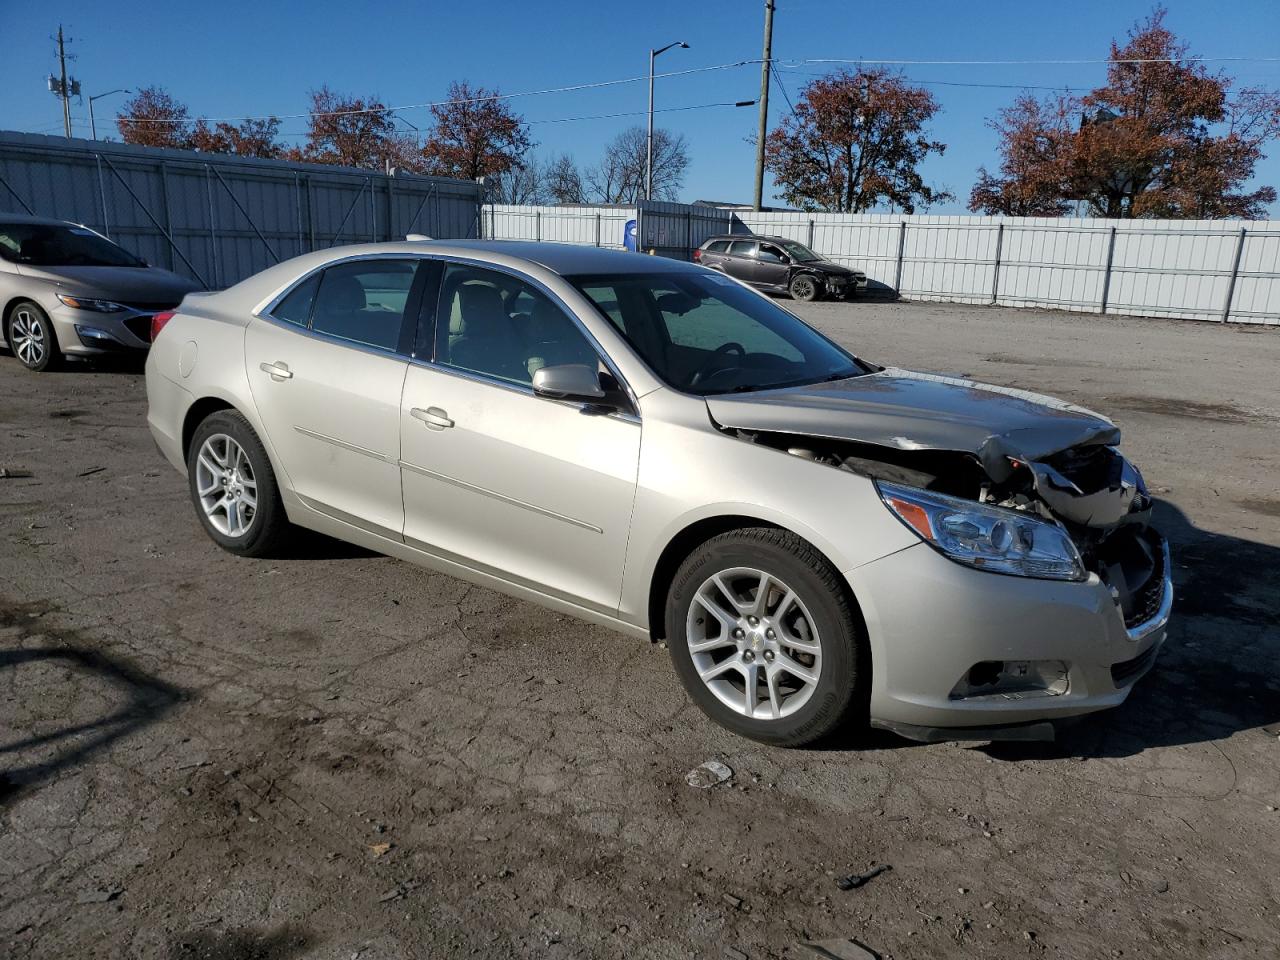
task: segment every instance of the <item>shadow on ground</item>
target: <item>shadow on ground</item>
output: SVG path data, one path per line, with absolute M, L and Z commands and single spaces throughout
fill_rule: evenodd
M 230 931 L 198 930 L 181 935 L 171 943 L 168 955 L 169 960 L 285 960 L 301 956 L 317 944 L 316 938 L 308 931 L 296 926 L 286 925 L 268 932 L 262 932 L 252 928 Z
M 121 738 L 161 719 L 185 696 L 183 691 L 141 671 L 121 660 L 72 643 L 55 647 L 47 646 L 0 650 L 0 674 L 17 672 L 27 665 L 50 664 L 61 666 L 77 679 L 92 678 L 109 684 L 117 694 L 123 694 L 123 703 L 110 713 L 87 720 L 70 719 L 54 729 L 0 744 L 0 805 L 67 768 L 74 767 Z M 1 606 L 0 625 L 22 627 L 28 612 L 21 607 Z M 60 631 L 66 638 L 70 631 Z

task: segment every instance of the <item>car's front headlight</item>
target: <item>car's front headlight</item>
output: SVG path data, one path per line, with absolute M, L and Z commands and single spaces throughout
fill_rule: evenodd
M 120 311 L 126 309 L 119 304 L 110 301 L 78 297 L 62 294 L 57 294 L 58 299 L 65 305 L 74 308 L 107 313 Z
M 1035 578 L 1078 581 L 1086 579 L 1087 573 L 1075 545 L 1060 526 L 1016 510 L 986 505 L 915 488 L 877 481 L 877 488 L 885 504 L 906 526 L 950 559 L 982 570 Z

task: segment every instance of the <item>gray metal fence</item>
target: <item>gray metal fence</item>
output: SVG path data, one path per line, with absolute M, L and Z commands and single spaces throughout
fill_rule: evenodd
M 392 176 L 361 170 L 131 146 L 118 143 L 0 132 L 0 211 L 55 217 L 85 224 L 151 262 L 191 277 L 207 288 L 222 288 L 284 259 L 336 244 L 401 239 L 410 232 L 441 238 L 478 237 L 482 186 L 468 181 L 400 174 Z

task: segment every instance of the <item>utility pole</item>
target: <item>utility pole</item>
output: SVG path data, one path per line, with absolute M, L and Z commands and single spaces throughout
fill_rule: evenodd
M 759 119 L 756 149 L 756 163 L 755 188 L 753 209 L 758 212 L 762 209 L 765 154 L 765 140 L 767 135 L 768 115 L 768 101 L 772 64 L 771 50 L 772 44 L 773 18 L 775 8 L 774 0 L 765 0 L 765 17 L 762 61 L 761 89 L 759 101 Z
M 69 94 L 63 28 L 60 23 L 57 36 L 58 54 L 60 69 L 60 87 L 63 110 L 65 136 L 69 139 L 72 135 L 69 102 Z
M 55 38 L 57 45 L 57 55 L 59 63 L 60 73 L 59 77 L 50 74 L 48 78 L 48 90 L 62 100 L 64 127 L 64 133 L 67 138 L 72 137 L 69 101 L 70 96 L 80 96 L 80 85 L 78 81 L 72 78 L 68 78 L 66 63 L 68 57 L 65 51 L 66 41 L 61 24 Z

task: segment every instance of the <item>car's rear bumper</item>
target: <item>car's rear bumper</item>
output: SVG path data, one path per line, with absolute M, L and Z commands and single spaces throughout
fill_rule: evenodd
M 872 653 L 871 722 L 910 735 L 912 729 L 930 739 L 1028 739 L 1025 725 L 1082 715 L 1121 704 L 1136 681 L 1150 670 L 1165 639 L 1173 596 L 1168 563 L 1163 568 L 1159 609 L 1148 621 L 1128 628 L 1107 587 L 1095 575 L 1080 583 L 1031 579 L 983 572 L 955 563 L 921 543 L 846 573 L 864 615 Z M 973 686 L 971 669 L 980 664 L 1006 664 L 1002 679 L 1027 669 L 1026 679 L 985 689 Z M 1039 686 L 1041 677 L 1058 677 Z

